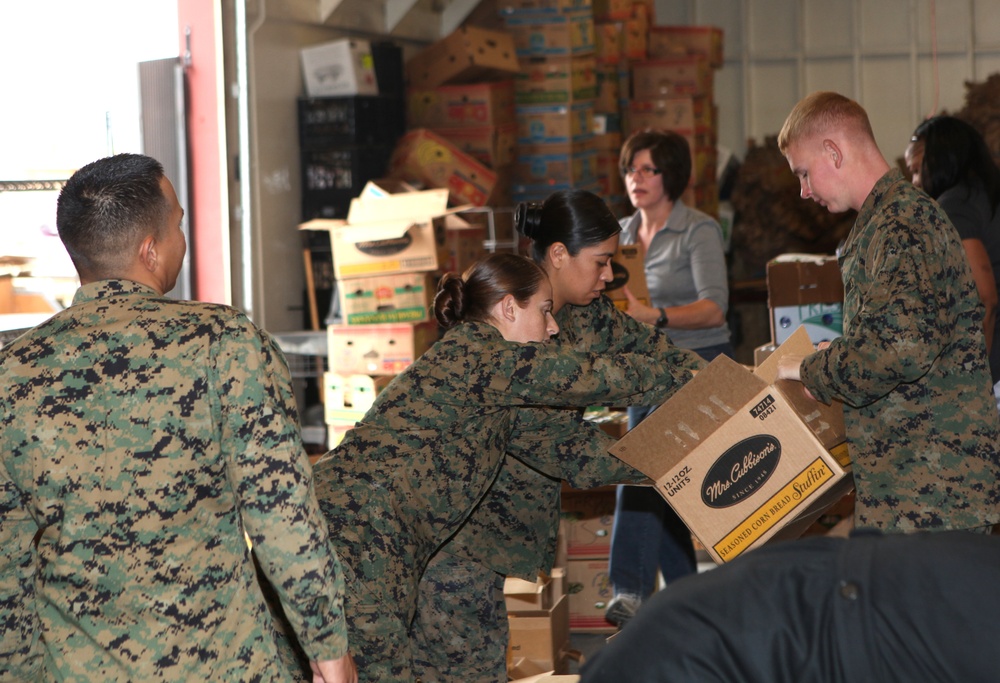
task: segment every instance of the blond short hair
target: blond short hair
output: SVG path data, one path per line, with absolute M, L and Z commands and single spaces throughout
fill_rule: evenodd
M 789 146 L 802 139 L 837 129 L 861 141 L 874 141 L 874 136 L 867 113 L 858 103 L 836 92 L 820 91 L 808 95 L 797 104 L 787 118 L 778 136 L 779 150 L 784 153 Z

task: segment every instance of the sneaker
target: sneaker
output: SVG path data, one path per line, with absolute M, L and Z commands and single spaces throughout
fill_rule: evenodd
M 605 613 L 605 618 L 612 623 L 616 624 L 620 630 L 635 615 L 641 603 L 641 598 L 636 595 L 624 593 L 614 596 L 607 606 Z

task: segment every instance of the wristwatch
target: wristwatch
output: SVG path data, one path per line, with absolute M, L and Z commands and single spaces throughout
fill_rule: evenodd
M 660 313 L 659 317 L 655 323 L 656 328 L 664 328 L 668 326 L 669 320 L 665 308 L 661 307 L 659 309 Z

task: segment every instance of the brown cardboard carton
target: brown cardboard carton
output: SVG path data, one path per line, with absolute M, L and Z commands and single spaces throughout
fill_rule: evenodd
M 567 584 L 569 599 L 569 622 L 570 630 L 576 632 L 616 632 L 616 626 L 605 619 L 605 610 L 613 595 L 613 590 L 609 574 L 607 557 L 598 559 L 570 559 L 567 564 Z
M 454 145 L 463 152 L 490 168 L 495 169 L 510 163 L 515 159 L 518 126 L 515 122 L 498 126 L 446 128 L 434 127 L 433 131 Z
M 682 96 L 712 96 L 714 83 L 712 70 L 706 59 L 694 57 L 683 57 L 670 59 L 650 60 L 636 63 L 632 65 L 633 84 L 633 98 L 638 99 L 653 99 Z
M 593 54 L 595 47 L 595 39 L 593 13 L 588 9 L 569 12 L 544 14 L 531 12 L 515 12 L 504 15 L 504 25 L 513 38 L 517 55 L 521 59 L 535 57 L 542 57 L 546 58 L 576 56 Z
M 447 258 L 444 223 L 433 219 L 447 213 L 448 189 L 434 189 L 417 192 L 405 192 L 376 196 L 365 190 L 353 200 L 346 220 L 316 219 L 299 225 L 300 230 L 329 230 L 331 237 L 331 244 L 334 257 L 334 276 L 339 280 L 373 275 L 428 271 L 436 270 Z
M 562 497 L 561 516 L 565 525 L 567 557 L 571 559 L 607 557 L 610 551 L 610 541 L 614 518 L 615 500 L 614 490 L 607 491 L 576 491 L 564 493 Z
M 389 163 L 388 175 L 393 178 L 421 183 L 428 187 L 447 189 L 450 202 L 454 205 L 467 205 L 482 206 L 486 204 L 497 181 L 497 173 L 476 159 L 461 151 L 458 147 L 439 135 L 427 129 L 414 129 L 405 134 L 398 142 Z
M 374 325 L 332 325 L 328 327 L 328 358 L 331 371 L 341 374 L 392 375 L 400 373 L 433 344 L 437 337 L 437 322 L 380 324 Z
M 593 56 L 545 58 L 522 59 L 522 70 L 515 80 L 515 100 L 517 104 L 569 104 L 583 100 L 594 100 L 597 91 L 596 62 Z
M 495 126 L 516 123 L 514 112 L 514 85 L 512 80 L 506 79 L 501 81 L 451 85 L 428 89 L 411 88 L 408 92 L 408 124 L 410 128 L 430 128 L 434 127 L 449 128 Z
M 466 26 L 458 29 L 448 36 L 436 42 L 413 57 L 406 64 L 406 75 L 409 87 L 422 89 L 433 88 L 441 85 L 496 80 L 518 73 L 519 67 L 513 38 L 510 33 L 471 26 Z
M 569 613 L 568 596 L 561 596 L 550 609 L 513 613 L 509 614 L 510 650 L 514 659 L 524 658 L 539 664 L 545 669 L 565 674 L 565 659 L 561 654 L 568 648 L 569 636 Z
M 623 310 L 627 308 L 627 299 L 624 291 L 626 287 L 639 301 L 647 306 L 651 305 L 644 269 L 644 255 L 641 245 L 621 245 L 612 260 L 612 269 L 613 279 L 608 284 L 605 292 L 618 308 Z
M 652 59 L 683 56 L 697 56 L 705 58 L 712 67 L 718 68 L 723 65 L 723 32 L 721 28 L 710 26 L 652 26 L 649 31 L 649 55 Z
M 831 340 L 841 335 L 843 331 L 842 317 L 843 285 L 838 262 L 835 256 L 803 254 L 782 254 L 767 263 L 767 281 L 772 341 L 779 344 L 785 341 L 793 331 L 801 326 L 805 329 L 814 343 Z
M 725 357 L 714 360 L 669 400 L 621 439 L 610 451 L 654 480 L 657 489 L 718 562 L 728 561 L 776 536 L 793 536 L 805 530 L 825 508 L 843 496 L 852 486 L 841 403 L 828 406 L 807 398 L 799 382 L 775 381 L 778 360 L 786 354 L 809 354 L 814 347 L 803 330 L 798 331 L 753 372 Z
M 431 310 L 437 286 L 437 277 L 429 273 L 416 272 L 338 280 L 337 287 L 343 322 L 349 325 L 408 322 L 419 322 L 432 319 Z
M 542 610 L 548 610 L 553 604 L 553 585 L 549 577 L 539 576 L 536 581 L 529 581 L 513 577 L 506 577 L 503 589 L 507 612 L 518 612 Z

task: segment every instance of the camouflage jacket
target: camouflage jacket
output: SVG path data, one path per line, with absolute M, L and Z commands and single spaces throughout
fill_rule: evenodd
M 306 653 L 313 659 L 332 659 L 346 652 L 342 575 L 312 488 L 310 467 L 301 443 L 287 366 L 274 341 L 239 312 L 220 305 L 169 300 L 132 281 L 111 280 L 84 285 L 69 307 L 0 351 L 0 547 L 0 679 L 35 676 L 79 681 L 158 680 L 282 681 L 291 677 L 277 657 L 272 623 L 257 580 L 246 537 L 276 589 Z
M 554 343 L 518 344 L 505 341 L 493 326 L 469 323 L 455 327 L 384 389 L 362 421 L 346 435 L 342 444 L 314 465 L 318 497 L 329 522 L 348 578 L 348 616 L 354 639 L 353 618 L 380 613 L 391 614 L 404 630 L 415 610 L 417 582 L 432 553 L 462 524 L 496 477 L 514 431 L 518 408 L 528 405 L 588 405 L 601 402 L 611 393 L 621 393 L 626 400 L 640 400 L 661 384 L 660 363 L 638 353 L 590 354 L 574 352 Z M 575 430 L 564 437 L 577 444 L 580 438 Z
M 559 516 L 561 479 L 580 490 L 607 484 L 643 481 L 645 477 L 606 451 L 615 441 L 594 425 L 581 419 L 581 410 L 545 411 L 527 409 L 519 411 L 514 435 L 495 483 L 465 524 L 442 550 L 485 564 L 501 574 L 534 580 L 539 571 L 549 571 L 553 565 Z M 556 342 L 564 347 L 610 357 L 623 353 L 636 354 L 647 358 L 655 365 L 654 384 L 647 392 L 637 391 L 649 378 L 631 377 L 588 406 L 658 405 L 691 378 L 690 370 L 702 368 L 706 363 L 695 353 L 675 347 L 664 332 L 621 313 L 605 296 L 586 306 L 565 306 L 557 316 L 560 327 Z
M 1000 422 L 993 400 L 982 325 L 982 309 L 959 236 L 939 206 L 892 170 L 880 179 L 863 205 L 839 259 L 845 287 L 844 334 L 824 350 L 807 357 L 801 368 L 804 385 L 821 401 L 839 398 L 845 402 L 846 428 L 857 490 L 856 525 L 900 531 L 978 527 L 1000 521 Z

